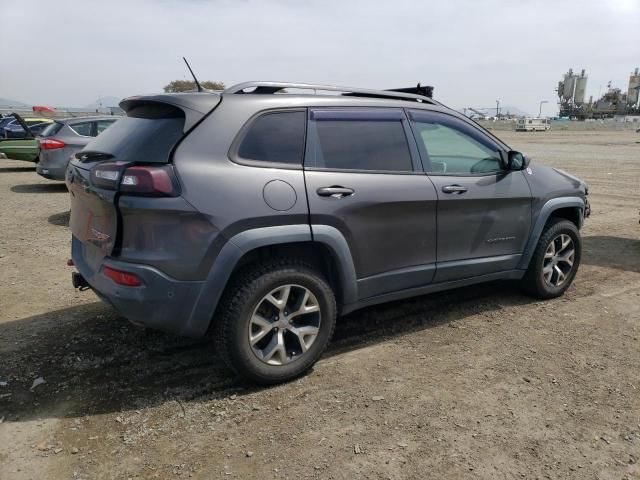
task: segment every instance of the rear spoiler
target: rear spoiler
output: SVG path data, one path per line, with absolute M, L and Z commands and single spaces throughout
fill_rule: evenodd
M 185 133 L 198 123 L 205 116 L 213 110 L 221 102 L 221 96 L 216 93 L 206 93 L 183 93 L 134 96 L 123 99 L 119 104 L 122 109 L 128 114 L 134 109 L 148 105 L 163 106 L 175 107 L 184 113 L 185 119 L 184 131 Z

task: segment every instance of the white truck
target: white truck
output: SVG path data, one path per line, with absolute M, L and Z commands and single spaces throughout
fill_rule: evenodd
M 550 120 L 547 118 L 527 118 L 519 118 L 516 124 L 516 131 L 546 131 L 550 129 Z

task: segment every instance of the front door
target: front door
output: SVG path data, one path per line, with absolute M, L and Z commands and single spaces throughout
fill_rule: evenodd
M 419 164 L 419 158 L 413 140 L 409 141 L 410 129 L 403 109 L 388 108 L 310 109 L 305 160 L 305 179 L 309 204 L 312 233 L 320 224 L 335 228 L 346 240 L 354 262 L 360 299 L 430 283 L 435 272 L 436 234 L 436 207 L 437 195 L 433 186 Z
M 504 148 L 474 125 L 456 117 L 445 113 L 413 110 L 410 114 L 415 136 L 424 161 L 425 167 L 438 195 L 437 252 L 437 270 L 435 281 L 440 282 L 511 270 L 516 267 L 527 242 L 531 226 L 531 193 L 523 172 L 506 170 L 501 152 Z

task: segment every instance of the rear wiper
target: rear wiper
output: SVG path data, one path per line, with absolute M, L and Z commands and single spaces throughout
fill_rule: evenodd
M 107 153 L 98 151 L 94 151 L 88 150 L 90 151 L 82 151 L 75 154 L 74 156 L 82 162 L 90 161 L 107 160 L 114 157 L 114 155 Z

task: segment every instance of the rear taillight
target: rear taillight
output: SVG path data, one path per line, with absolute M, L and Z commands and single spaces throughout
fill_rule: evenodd
M 177 183 L 171 166 L 154 167 L 152 166 L 136 166 L 126 169 L 122 177 L 119 191 L 123 192 L 143 195 L 166 196 L 175 196 Z
M 91 179 L 93 184 L 102 188 L 114 190 L 119 190 L 123 193 L 129 195 L 156 196 L 178 196 L 179 192 L 178 182 L 171 165 L 153 166 L 129 166 L 122 162 L 102 162 L 91 169 Z
M 116 283 L 123 286 L 135 287 L 142 286 L 143 282 L 138 276 L 132 273 L 111 268 L 111 267 L 106 266 L 102 268 L 105 275 Z
M 92 167 L 90 174 L 92 184 L 99 187 L 112 190 L 117 190 L 120 180 L 121 173 L 126 168 L 126 163 L 122 162 L 104 162 Z
M 43 139 L 39 139 L 38 143 L 39 143 L 41 149 L 46 150 L 51 150 L 63 148 L 67 145 L 62 141 L 56 139 L 44 138 Z

